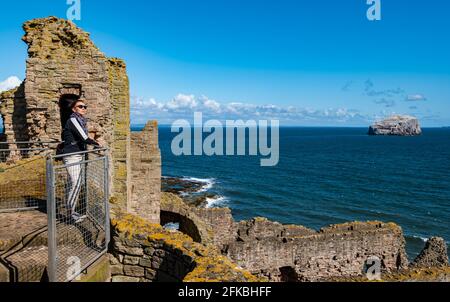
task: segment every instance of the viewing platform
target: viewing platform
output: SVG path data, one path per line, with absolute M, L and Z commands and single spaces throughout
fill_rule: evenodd
M 54 153 L 53 143 L 20 142 L 0 143 L 0 281 L 7 282 L 73 281 L 88 268 L 106 253 L 109 240 L 108 175 L 108 156 L 106 148 L 82 152 L 83 160 L 75 165 L 80 167 L 81 188 L 78 199 L 77 211 L 84 214 L 85 220 L 74 222 L 67 213 L 66 199 L 70 183 L 67 171 L 71 165 L 65 165 Z

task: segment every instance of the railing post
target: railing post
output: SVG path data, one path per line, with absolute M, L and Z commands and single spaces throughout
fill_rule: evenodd
M 110 228 L 109 197 L 109 152 L 105 150 L 104 163 L 104 196 L 105 218 L 105 240 L 106 248 L 107 248 L 110 241 Z
M 54 173 L 53 158 L 48 155 L 46 163 L 46 179 L 47 201 L 48 230 L 48 268 L 47 266 L 49 281 L 52 282 L 56 282 L 57 280 L 56 272 L 57 266 L 56 225 L 56 209 L 55 192 Z
M 89 215 L 89 205 L 90 207 L 89 200 L 89 193 L 88 174 L 88 164 L 85 162 L 89 159 L 88 157 L 88 153 L 87 153 L 85 154 L 84 155 L 84 162 L 82 166 L 81 164 L 82 170 L 83 175 L 84 179 L 84 190 L 85 188 L 84 195 L 85 193 L 84 200 L 85 205 L 81 205 L 85 207 L 85 213 L 81 213 L 84 214 Z

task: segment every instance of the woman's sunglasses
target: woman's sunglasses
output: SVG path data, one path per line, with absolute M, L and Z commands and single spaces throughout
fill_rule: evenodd
M 75 107 L 78 107 L 76 108 L 82 109 L 86 109 L 89 107 L 86 105 L 79 105 Z

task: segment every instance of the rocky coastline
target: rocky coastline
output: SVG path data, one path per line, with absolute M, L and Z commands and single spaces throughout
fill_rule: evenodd
M 179 212 L 186 220 L 180 222 L 180 231 L 187 234 L 193 234 L 197 241 L 218 248 L 222 254 L 244 269 L 259 277 L 274 281 L 368 281 L 362 270 L 367 260 L 374 256 L 381 261 L 383 281 L 437 281 L 450 280 L 450 269 L 448 265 L 447 245 L 443 239 L 438 237 L 430 238 L 420 254 L 410 261 L 405 250 L 406 242 L 401 227 L 393 223 L 375 222 L 353 222 L 330 226 L 315 230 L 298 225 L 285 225 L 260 217 L 240 222 L 234 221 L 230 208 L 206 208 L 203 202 L 193 202 L 189 194 L 194 194 L 197 201 L 208 196 L 208 191 L 202 190 L 202 181 L 173 177 L 165 179 L 165 191 L 161 197 L 162 223 L 176 216 L 164 220 L 164 213 Z
M 161 188 L 163 192 L 172 193 L 182 198 L 184 202 L 191 206 L 204 208 L 209 206 L 209 201 L 216 200 L 220 198 L 220 196 L 207 190 L 210 185 L 211 187 L 211 182 L 206 180 L 202 180 L 193 178 L 187 178 L 167 176 L 163 176 L 161 179 Z

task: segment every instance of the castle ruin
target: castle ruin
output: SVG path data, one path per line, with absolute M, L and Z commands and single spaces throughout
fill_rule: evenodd
M 69 21 L 53 17 L 27 21 L 23 27 L 25 33 L 23 40 L 28 46 L 28 58 L 26 64 L 26 78 L 20 86 L 0 94 L 0 112 L 4 125 L 0 141 L 9 143 L 8 147 L 14 150 L 16 142 L 25 141 L 35 142 L 60 141 L 65 102 L 74 97 L 83 99 L 89 107 L 89 136 L 99 141 L 110 150 L 110 200 L 113 216 L 112 242 L 108 258 L 99 268 L 94 268 L 95 276 L 102 275 L 102 281 L 312 281 L 341 277 L 362 276 L 369 257 L 377 256 L 384 272 L 392 272 L 407 269 L 409 264 L 405 251 L 405 242 L 401 228 L 393 223 L 372 222 L 335 225 L 316 231 L 300 226 L 287 226 L 261 218 L 239 222 L 234 222 L 230 209 L 207 209 L 190 207 L 174 194 L 161 193 L 161 158 L 158 142 L 158 124 L 154 121 L 148 122 L 143 131 L 132 133 L 130 129 L 130 104 L 129 83 L 124 60 L 106 57 L 91 41 L 88 34 Z M 426 263 L 448 265 L 446 248 L 437 239 L 415 264 Z M 24 242 L 22 237 L 0 231 L 0 256 L 17 242 Z M 180 222 L 180 233 L 163 229 L 160 224 Z M 45 216 L 26 213 L 22 215 L 26 221 L 46 220 Z M 4 275 L 0 264 L 0 280 L 9 280 L 8 271 Z M 10 223 L 0 220 L 0 226 L 6 229 Z M 37 238 L 42 245 L 46 240 L 42 234 Z M 37 244 L 35 239 L 30 239 L 30 243 Z
M 66 99 L 72 97 L 84 99 L 89 108 L 88 114 L 89 136 L 110 149 L 111 203 L 129 212 L 137 214 L 154 223 L 159 223 L 159 209 L 161 165 L 157 136 L 157 122 L 149 122 L 142 133 L 133 134 L 130 130 L 130 104 L 129 83 L 125 62 L 119 59 L 106 57 L 92 42 L 88 34 L 77 27 L 74 23 L 54 17 L 27 21 L 23 26 L 25 33 L 23 40 L 28 46 L 28 58 L 26 62 L 26 78 L 20 86 L 0 95 L 0 112 L 4 125 L 1 141 L 12 143 L 8 146 L 14 149 L 14 142 L 21 141 L 41 142 L 54 141 L 61 141 L 62 124 L 61 122 Z

